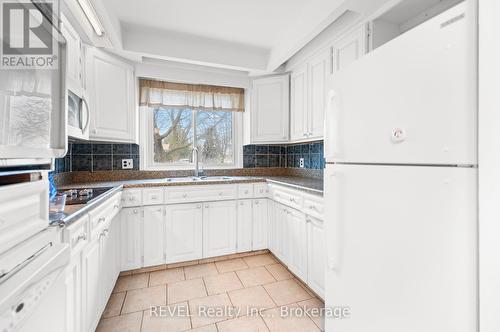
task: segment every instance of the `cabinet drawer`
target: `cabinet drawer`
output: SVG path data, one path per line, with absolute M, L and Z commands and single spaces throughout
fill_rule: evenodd
M 253 191 L 254 189 L 252 184 L 241 184 L 239 185 L 238 186 L 238 198 L 241 199 L 252 198 L 253 196 Z
M 48 191 L 49 187 L 48 181 L 43 180 L 39 181 L 1 186 L 0 189 L 0 253 L 19 243 L 47 227 L 49 223 L 49 195 Z
M 121 202 L 122 200 L 122 206 L 125 207 L 140 206 L 142 203 L 142 190 L 140 189 L 127 189 L 123 191 Z
M 323 220 L 324 212 L 324 205 L 323 200 L 319 198 L 306 197 L 305 196 L 303 205 L 304 203 L 303 209 L 304 213 L 308 214 L 309 215 L 320 219 Z
M 108 199 L 99 206 L 89 212 L 90 222 L 90 226 L 91 238 L 94 239 L 101 230 L 106 228 L 114 217 L 117 215 L 120 209 L 120 203 L 121 193 L 117 193 Z
M 182 203 L 186 202 L 209 201 L 214 201 L 236 199 L 237 197 L 237 189 L 236 185 L 198 185 L 194 186 L 190 186 L 172 187 L 165 190 L 165 199 L 166 203 Z
M 285 190 L 278 188 L 275 187 L 273 191 L 273 198 L 274 200 L 283 204 L 299 210 L 302 209 L 303 203 L 303 197 L 293 192 Z
M 257 183 L 259 184 L 254 184 L 254 197 L 257 198 L 267 198 L 269 195 L 269 187 L 267 183 Z
M 150 205 L 163 204 L 164 200 L 164 188 L 146 188 L 142 189 L 142 204 L 145 205 Z
M 71 251 L 71 255 L 74 255 L 81 251 L 81 250 L 89 241 L 89 225 L 88 221 L 90 216 L 86 215 L 63 229 L 63 242 L 68 243 Z

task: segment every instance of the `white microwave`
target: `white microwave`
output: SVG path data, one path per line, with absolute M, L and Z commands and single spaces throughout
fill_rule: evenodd
M 2 65 L 0 69 L 0 169 L 33 165 L 50 164 L 51 159 L 63 157 L 67 150 L 67 134 L 66 125 L 67 121 L 66 104 L 67 93 L 66 82 L 66 42 L 59 29 L 59 7 L 55 6 L 53 12 L 48 13 L 40 3 L 20 3 L 26 13 L 38 8 L 47 24 L 40 25 L 46 38 L 50 53 L 37 56 L 30 55 L 30 40 L 26 43 L 27 37 L 19 34 L 24 34 L 24 29 L 14 29 L 11 35 L 1 34 L 0 41 L 4 46 L 2 50 Z M 22 25 L 16 15 L 12 15 L 10 24 Z M 20 40 L 24 40 L 22 47 L 14 43 Z M 3 61 L 6 57 L 13 60 L 8 62 Z M 36 59 L 31 64 L 29 59 Z M 9 45 L 7 52 L 5 45 Z
M 83 94 L 79 95 L 75 93 L 68 89 L 68 99 L 67 105 L 68 119 L 67 124 L 68 136 L 79 139 L 87 140 L 89 137 L 89 122 L 90 118 L 89 111 L 89 106 Z

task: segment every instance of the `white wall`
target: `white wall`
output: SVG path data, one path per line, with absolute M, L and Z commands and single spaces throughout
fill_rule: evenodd
M 500 77 L 500 48 L 498 34 L 500 30 L 500 22 L 497 17 L 500 12 L 500 0 L 481 0 L 479 4 L 479 155 L 479 233 L 480 313 L 480 332 L 500 332 L 500 106 L 498 77 Z

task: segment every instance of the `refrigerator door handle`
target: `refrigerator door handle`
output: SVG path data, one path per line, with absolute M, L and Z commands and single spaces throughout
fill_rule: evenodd
M 333 159 L 337 157 L 337 149 L 334 147 L 338 147 L 338 107 L 338 95 L 336 91 L 330 90 L 327 96 L 327 107 L 325 115 L 324 129 L 325 137 L 325 159 L 328 161 L 333 161 Z

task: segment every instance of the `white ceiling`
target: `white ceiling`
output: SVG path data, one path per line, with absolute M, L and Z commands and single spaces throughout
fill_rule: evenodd
M 187 63 L 249 72 L 251 74 L 263 74 L 273 72 L 339 17 L 348 10 L 358 11 L 384 2 L 398 0 L 104 0 L 91 0 L 104 25 L 107 37 L 113 46 L 111 51 L 137 61 L 146 58 Z
M 270 49 L 279 41 L 279 37 L 292 25 L 298 20 L 305 7 L 314 5 L 322 0 L 210 0 L 105 0 L 109 3 L 108 7 L 122 23 L 128 23 L 150 27 L 155 29 L 178 32 L 225 41 L 230 41 Z

